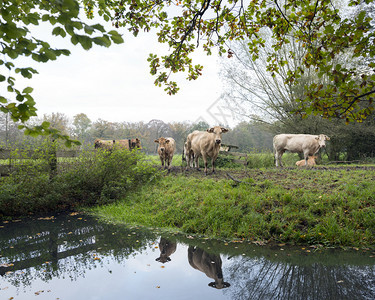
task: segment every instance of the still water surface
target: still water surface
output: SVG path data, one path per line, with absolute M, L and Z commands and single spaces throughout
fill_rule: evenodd
M 245 243 L 224 242 L 171 234 L 163 236 L 159 231 L 104 223 L 84 215 L 66 215 L 13 222 L 0 223 L 0 299 L 28 300 L 57 299 L 65 300 L 78 299 L 128 299 L 132 300 L 145 299 L 298 299 L 375 299 L 375 254 L 370 251 L 345 252 L 328 250 L 321 252 L 306 248 L 288 248 L 282 245 L 272 248 Z

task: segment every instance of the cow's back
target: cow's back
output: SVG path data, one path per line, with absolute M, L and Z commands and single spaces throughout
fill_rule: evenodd
M 216 145 L 215 142 L 214 137 L 211 133 L 207 132 L 200 132 L 200 134 L 196 134 L 192 140 L 192 148 L 195 154 L 196 153 L 202 154 L 204 153 L 211 157 L 212 157 L 218 154 L 220 147 L 220 145 Z
M 287 151 L 296 152 L 303 152 L 303 149 L 309 148 L 316 144 L 316 137 L 318 137 L 314 135 L 302 134 L 279 134 L 274 137 L 273 141 L 274 149 L 278 151 L 289 150 Z
M 167 151 L 170 156 L 173 156 L 175 151 L 176 151 L 176 144 L 174 139 L 170 137 L 166 138 L 166 140 L 170 140 L 168 141 L 170 142 L 166 144 Z

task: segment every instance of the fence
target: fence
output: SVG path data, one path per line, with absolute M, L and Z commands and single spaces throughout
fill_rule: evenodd
M 80 150 L 56 150 L 52 148 L 47 150 L 21 150 L 17 151 L 6 149 L 0 149 L 0 160 L 4 160 L 0 162 L 0 176 L 7 176 L 13 171 L 19 167 L 14 163 L 17 161 L 27 159 L 33 159 L 48 158 L 48 167 L 52 174 L 56 171 L 57 167 L 57 158 L 70 158 L 79 157 L 82 151 Z M 94 150 L 88 150 L 91 151 L 96 151 Z

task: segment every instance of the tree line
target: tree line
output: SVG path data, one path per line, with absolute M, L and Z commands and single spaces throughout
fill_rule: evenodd
M 272 140 L 274 135 L 280 133 L 302 133 L 317 134 L 324 133 L 331 138 L 325 150 L 329 160 L 335 161 L 340 160 L 355 160 L 375 157 L 375 118 L 368 118 L 364 122 L 347 124 L 339 119 L 330 121 L 316 116 L 311 116 L 303 118 L 297 116 L 286 122 L 276 121 L 267 123 L 258 120 L 242 121 L 232 128 L 223 138 L 223 144 L 233 145 L 239 147 L 235 151 L 247 153 L 272 151 Z M 63 113 L 46 114 L 41 118 L 36 118 L 29 121 L 36 124 L 46 121 L 51 124 L 51 128 L 57 129 L 82 143 L 81 147 L 94 149 L 94 140 L 98 138 L 105 139 L 113 139 L 140 138 L 144 152 L 148 154 L 156 154 L 157 144 L 153 141 L 160 137 L 172 137 L 176 140 L 177 152 L 182 154 L 182 149 L 187 136 L 191 132 L 195 130 L 205 130 L 216 124 L 209 124 L 203 121 L 196 123 L 186 121 L 182 122 L 166 122 L 155 119 L 148 122 L 141 121 L 137 122 L 112 122 L 101 119 L 93 121 L 83 113 L 77 114 L 71 119 Z M 31 137 L 24 135 L 23 131 L 18 129 L 18 123 L 13 121 L 5 115 L 0 115 L 0 148 L 23 148 L 27 147 L 36 148 L 40 146 L 43 140 L 50 137 L 46 136 Z

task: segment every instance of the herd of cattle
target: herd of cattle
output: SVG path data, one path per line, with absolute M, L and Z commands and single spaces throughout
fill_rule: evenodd
M 207 176 L 208 158 L 211 158 L 212 168 L 212 173 L 215 173 L 215 162 L 219 153 L 222 140 L 222 134 L 230 130 L 220 126 L 215 126 L 205 131 L 194 131 L 188 135 L 183 148 L 183 156 L 187 162 L 187 169 L 194 167 L 199 170 L 199 158 L 202 157 L 205 167 L 204 171 Z M 302 153 L 304 157 L 303 160 L 296 162 L 296 166 L 311 166 L 315 165 L 316 154 L 321 148 L 325 147 L 325 142 L 331 139 L 323 134 L 318 135 L 298 134 L 280 134 L 273 137 L 273 145 L 276 167 L 282 166 L 281 157 L 287 151 L 294 153 Z M 176 150 L 176 143 L 174 139 L 170 137 L 161 137 L 153 141 L 159 145 L 157 151 L 160 158 L 162 167 L 166 168 L 170 170 L 173 157 Z M 94 143 L 95 149 L 101 148 L 102 149 L 111 150 L 116 147 L 129 150 L 136 149 L 142 149 L 139 138 L 134 139 L 114 140 L 105 140 L 97 139 Z
M 229 283 L 224 281 L 222 270 L 222 261 L 219 255 L 212 254 L 207 252 L 200 248 L 192 246 L 189 246 L 188 251 L 188 261 L 191 267 L 204 273 L 208 277 L 215 281 L 209 283 L 208 286 L 218 289 L 226 288 L 230 286 Z M 175 252 L 177 247 L 177 243 L 171 241 L 161 237 L 159 244 L 160 256 L 155 260 L 159 262 L 164 263 L 171 261 L 170 256 Z

